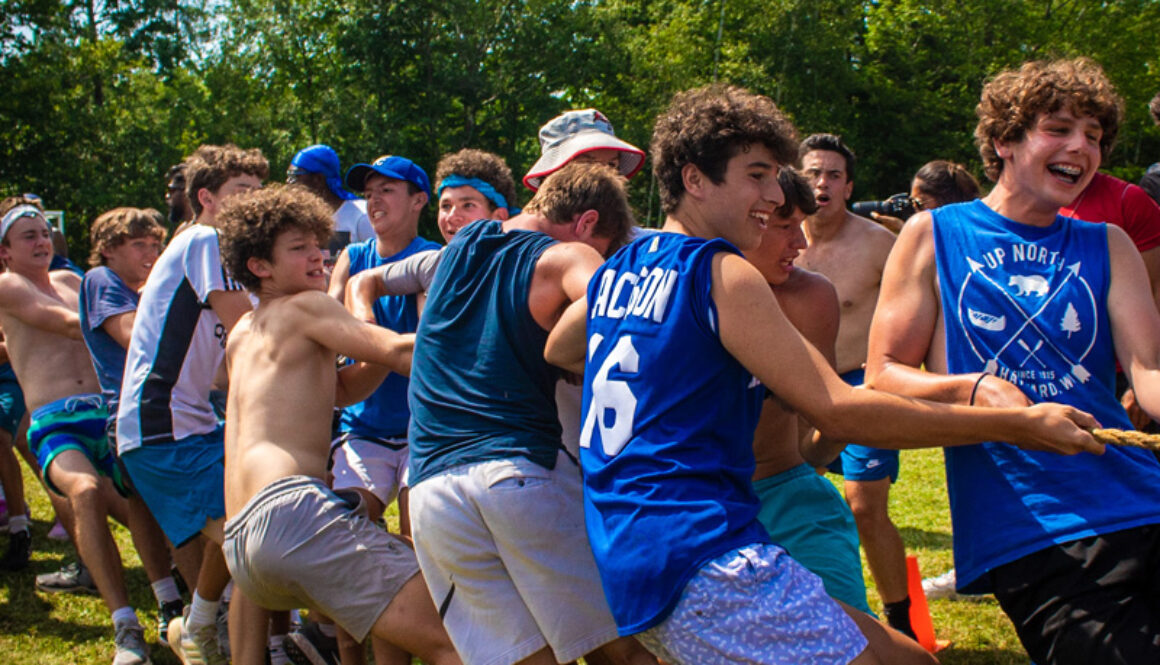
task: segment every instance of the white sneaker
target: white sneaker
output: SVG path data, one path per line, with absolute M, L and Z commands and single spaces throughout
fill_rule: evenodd
M 143 628 L 136 624 L 127 624 L 116 627 L 115 642 L 116 650 L 113 661 L 113 665 L 150 665 L 149 650 L 144 638 Z
M 184 665 L 229 665 L 229 660 L 221 652 L 217 638 L 217 627 L 213 624 L 200 628 L 196 633 L 189 633 L 186 629 L 185 623 L 190 607 L 186 606 L 183 616 L 174 618 L 170 623 L 167 630 L 167 636 L 171 648 Z
M 956 591 L 956 578 L 955 569 L 952 569 L 937 577 L 922 579 L 922 586 L 926 598 L 931 600 L 938 599 L 957 600 L 959 597 Z

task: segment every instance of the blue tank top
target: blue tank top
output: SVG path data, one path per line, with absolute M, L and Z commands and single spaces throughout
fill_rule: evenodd
M 1022 224 L 999 215 L 981 201 L 940 207 L 932 212 L 937 267 L 945 322 L 948 371 L 953 374 L 986 371 L 1016 384 L 1034 403 L 1049 401 L 1072 405 L 1092 413 L 1104 427 L 1132 428 L 1114 393 L 1115 357 L 1106 305 L 1110 278 L 1106 226 L 1060 216 L 1046 229 Z M 1068 456 L 1026 451 L 1008 444 L 995 442 L 946 449 L 945 456 L 954 534 L 954 553 L 959 589 L 975 592 L 990 591 L 986 571 L 1047 547 L 1085 537 L 1160 522 L 1160 462 L 1145 450 L 1108 446 L 1105 454 Z
M 528 294 L 538 259 L 556 241 L 542 233 L 519 230 L 504 232 L 500 221 L 484 220 L 469 225 L 457 233 L 445 250 L 435 274 L 417 336 L 411 374 L 410 482 L 414 484 L 455 466 L 520 456 L 548 469 L 554 469 L 557 451 L 561 449 L 561 433 L 553 393 L 559 373 L 542 358 L 548 333 L 535 322 L 528 308 Z
M 410 414 L 407 404 L 408 378 L 392 372 L 365 401 L 343 408 L 340 418 L 339 430 L 359 436 L 405 438 Z M 380 257 L 377 251 L 377 238 L 349 245 L 347 251 L 350 262 L 349 276 L 353 276 L 362 271 L 400 260 L 420 251 L 440 248 L 437 244 L 417 236 L 405 249 L 390 257 Z M 401 333 L 414 332 L 419 322 L 415 295 L 403 296 L 387 296 L 379 299 L 374 306 L 376 320 L 379 325 Z
M 760 504 L 750 484 L 755 465 L 752 442 L 765 388 L 721 345 L 711 293 L 711 261 L 717 252 L 739 253 L 730 243 L 659 232 L 640 238 L 618 252 L 598 271 L 588 286 L 588 347 L 580 444 L 587 528 L 610 608 L 622 635 L 634 634 L 655 625 L 671 613 L 688 581 L 703 564 L 733 549 L 755 543 L 768 543 L 770 538 L 757 519 Z

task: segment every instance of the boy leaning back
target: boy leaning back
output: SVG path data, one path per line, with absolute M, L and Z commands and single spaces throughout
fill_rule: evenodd
M 299 188 L 273 188 L 232 202 L 222 214 L 224 266 L 260 300 L 257 310 L 242 317 L 228 338 L 227 359 L 231 379 L 226 426 L 226 523 L 223 551 L 236 584 L 256 605 L 281 611 L 306 605 L 331 617 L 360 642 L 372 633 L 432 663 L 459 663 L 418 571 L 415 555 L 404 542 L 369 521 L 359 492 L 334 492 L 325 485 L 331 417 L 335 402 L 352 403 L 365 398 L 389 371 L 408 373 L 413 339 L 353 318 L 327 293 L 322 251 L 332 232 L 331 215 L 320 199 Z M 336 372 L 336 355 L 377 363 L 377 368 L 360 362 Z
M 615 254 L 593 276 L 586 296 L 569 308 L 552 332 L 545 351 L 551 361 L 573 368 L 587 360 L 581 445 L 586 523 L 597 566 L 621 635 L 633 634 L 662 660 L 673 665 L 730 662 L 775 663 L 933 663 L 915 642 L 827 596 L 820 581 L 773 543 L 757 518 L 760 504 L 752 489 L 754 429 L 766 387 L 832 439 L 907 447 L 962 444 L 1005 435 L 1028 447 L 1062 451 L 1103 450 L 1080 426 L 1095 426 L 1092 418 L 1070 407 L 1039 405 L 1030 409 L 980 410 L 918 402 L 847 386 L 785 318 L 763 276 L 738 253 L 756 248 L 783 195 L 777 179 L 778 168 L 796 159 L 795 130 L 769 99 L 736 88 L 715 86 L 679 94 L 657 121 L 651 149 L 666 218 L 662 232 L 641 237 Z

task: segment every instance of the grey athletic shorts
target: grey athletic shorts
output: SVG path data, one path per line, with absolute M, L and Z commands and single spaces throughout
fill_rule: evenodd
M 288 610 L 304 606 L 327 614 L 357 640 L 362 641 L 403 585 L 420 571 L 414 553 L 403 541 L 369 521 L 356 491 L 335 493 L 317 479 L 304 476 L 291 476 L 274 482 L 253 496 L 240 513 L 226 523 L 223 553 L 234 580 L 252 602 L 271 610 Z

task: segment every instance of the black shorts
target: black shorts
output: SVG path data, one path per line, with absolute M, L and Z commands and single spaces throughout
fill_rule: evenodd
M 1160 662 L 1160 525 L 1150 525 L 1078 540 L 1044 549 L 990 571 L 995 596 L 1013 623 L 1023 645 L 1036 665 L 1135 665 Z

